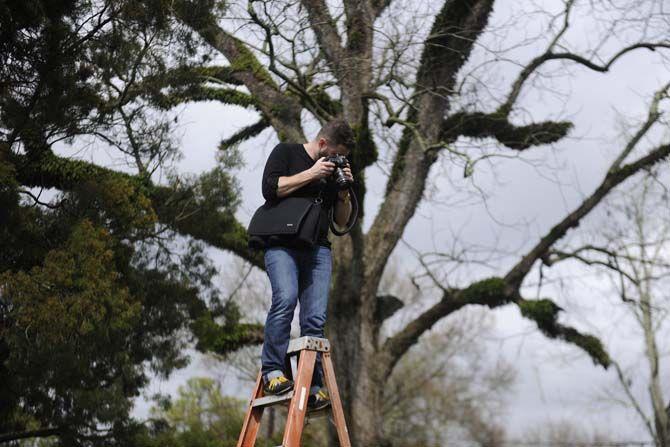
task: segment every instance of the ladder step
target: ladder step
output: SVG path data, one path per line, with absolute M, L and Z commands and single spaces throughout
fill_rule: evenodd
M 305 336 L 290 341 L 285 360 L 286 372 L 294 381 L 295 389 L 280 395 L 264 395 L 262 368 L 258 374 L 255 387 L 244 421 L 238 442 L 236 447 L 254 447 L 259 430 L 264 407 L 281 404 L 288 410 L 282 443 L 279 447 L 299 447 L 305 425 L 311 423 L 313 419 L 322 418 L 327 418 L 334 424 L 340 447 L 351 447 L 343 409 L 338 390 L 331 355 L 330 342 L 325 338 Z M 311 412 L 307 407 L 308 395 L 315 366 L 318 357 L 321 357 L 325 383 L 331 398 L 331 407 Z M 297 374 L 293 378 L 291 356 L 298 354 L 297 363 Z
M 310 336 L 306 336 L 290 340 L 287 352 L 288 355 L 294 354 L 301 350 L 310 350 L 322 352 L 330 352 L 330 344 L 328 339 Z
M 294 393 L 293 389 L 285 394 L 277 395 L 271 395 L 259 398 L 253 400 L 252 407 L 262 407 L 276 405 L 288 401 L 293 398 Z

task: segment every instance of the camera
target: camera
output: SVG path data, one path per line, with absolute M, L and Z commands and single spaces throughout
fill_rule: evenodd
M 325 161 L 335 163 L 335 169 L 332 175 L 332 177 L 338 186 L 339 189 L 342 190 L 346 189 L 351 186 L 351 182 L 346 178 L 342 169 L 348 165 L 348 161 L 346 157 L 342 155 L 336 154 L 338 155 L 331 155 L 326 157 Z

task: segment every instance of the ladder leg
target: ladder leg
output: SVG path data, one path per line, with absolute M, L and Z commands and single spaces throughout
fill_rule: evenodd
M 331 357 L 330 352 L 322 352 L 322 365 L 324 373 L 326 385 L 331 399 L 331 404 L 337 433 L 340 445 L 340 447 L 351 447 L 348 431 L 340 398 Z
M 285 373 L 287 378 L 291 380 L 293 380 L 293 372 L 292 368 L 291 359 L 289 355 L 286 355 L 285 360 Z
M 255 399 L 263 396 L 262 385 L 262 374 L 259 370 L 259 373 L 254 391 L 245 417 L 240 436 L 238 440 L 237 447 L 254 447 L 257 436 L 260 426 L 261 418 L 263 413 L 264 407 L 253 407 L 251 404 Z
M 297 377 L 294 387 L 294 396 L 291 400 L 288 413 L 286 426 L 282 444 L 283 447 L 299 447 L 301 438 L 309 393 L 316 356 L 316 351 L 306 350 L 301 352 L 297 370 Z

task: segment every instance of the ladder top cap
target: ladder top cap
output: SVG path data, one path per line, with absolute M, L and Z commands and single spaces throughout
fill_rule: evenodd
M 287 354 L 295 353 L 301 350 L 310 350 L 322 352 L 330 352 L 330 344 L 328 339 L 324 338 L 314 337 L 310 336 L 300 337 L 301 338 L 292 339 L 289 343 Z

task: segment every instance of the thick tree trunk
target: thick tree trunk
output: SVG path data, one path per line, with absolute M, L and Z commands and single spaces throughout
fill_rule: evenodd
M 337 380 L 345 412 L 345 416 L 353 446 L 383 446 L 381 402 L 383 388 L 379 369 L 376 363 L 378 344 L 378 325 L 375 321 L 375 311 L 377 284 L 371 285 L 364 278 L 365 265 L 363 261 L 364 244 L 359 227 L 352 230 L 349 237 L 337 238 L 333 246 L 334 269 L 329 301 L 327 335 L 333 346 L 333 357 Z M 334 430 L 330 431 L 331 446 L 339 446 Z
M 376 346 L 377 330 L 373 323 L 365 319 L 352 306 L 347 310 L 337 304 L 335 310 L 329 314 L 329 328 L 328 335 L 333 345 L 333 355 L 339 388 L 345 409 L 345 415 L 353 446 L 380 446 L 391 445 L 384 441 L 382 426 L 383 419 L 381 411 L 384 379 L 380 375 L 380 369 L 375 360 L 377 356 Z M 338 446 L 336 437 L 331 435 L 331 445 Z M 348 297 L 339 301 L 343 302 L 352 300 Z

